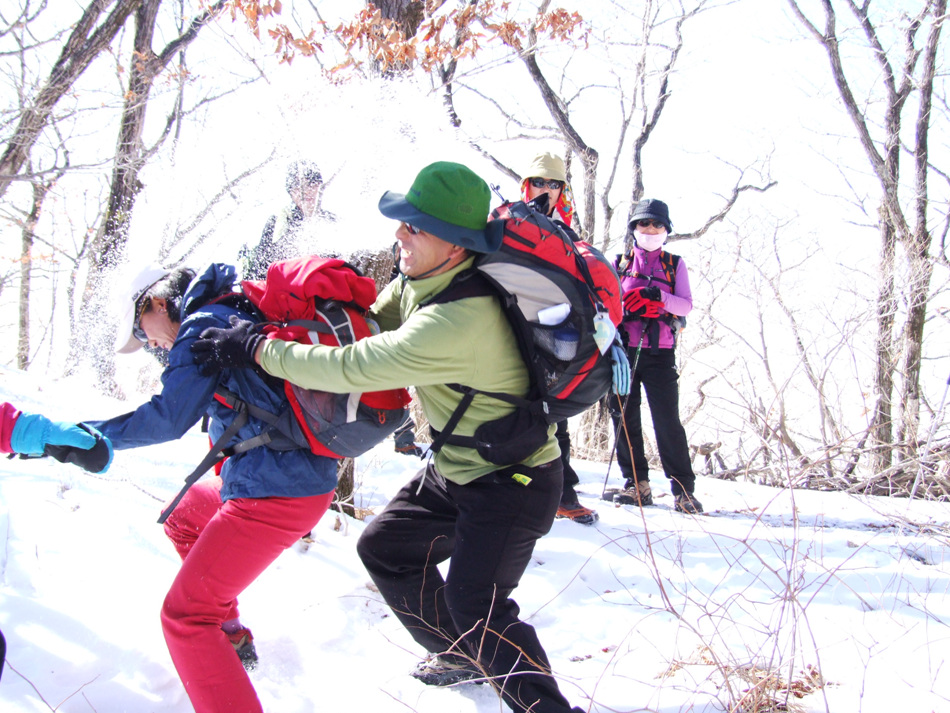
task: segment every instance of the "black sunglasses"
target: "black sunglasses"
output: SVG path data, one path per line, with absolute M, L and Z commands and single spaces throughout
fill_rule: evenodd
M 649 227 L 653 227 L 659 229 L 666 229 L 665 224 L 659 221 L 647 219 L 637 220 L 636 225 L 642 228 Z
M 141 326 L 141 320 L 150 304 L 150 299 L 144 295 L 140 298 L 141 304 L 136 303 L 136 317 L 133 324 L 132 335 L 139 341 L 147 343 L 148 341 L 148 337 Z
M 406 222 L 404 222 L 408 232 L 412 235 L 416 235 L 424 231 L 420 228 Z
M 537 177 L 533 177 L 529 179 L 530 185 L 539 189 L 547 187 L 553 190 L 558 190 L 562 189 L 564 185 L 564 181 L 552 179 L 548 179 Z

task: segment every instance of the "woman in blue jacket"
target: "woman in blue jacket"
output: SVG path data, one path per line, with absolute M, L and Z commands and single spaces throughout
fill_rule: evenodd
M 182 558 L 182 565 L 163 604 L 161 618 L 164 635 L 175 666 L 197 713 L 263 710 L 244 667 L 252 668 L 257 659 L 250 632 L 240 623 L 236 597 L 287 548 L 311 530 L 329 507 L 336 483 L 337 461 L 303 449 L 279 450 L 264 445 L 232 456 L 224 462 L 219 475 L 194 485 L 165 522 L 165 530 Z M 199 276 L 189 269 L 164 270 L 156 267 L 142 272 L 135 278 L 120 331 L 121 353 L 128 353 L 146 344 L 169 352 L 160 393 L 129 413 L 108 420 L 87 422 L 109 439 L 116 451 L 179 439 L 206 415 L 210 416 L 209 436 L 216 441 L 235 420 L 237 413 L 214 398 L 219 386 L 270 413 L 281 413 L 288 404 L 280 387 L 255 370 L 239 369 L 205 374 L 194 361 L 191 345 L 202 331 L 210 327 L 229 328 L 229 318 L 254 319 L 228 300 L 226 305 L 212 300 L 234 289 L 237 271 L 230 265 L 212 264 Z M 234 444 L 260 435 L 268 426 L 251 415 L 233 439 Z

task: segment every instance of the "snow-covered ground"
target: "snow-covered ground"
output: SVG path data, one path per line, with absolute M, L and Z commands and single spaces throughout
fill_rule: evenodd
M 947 505 L 849 496 L 838 493 L 791 492 L 700 477 L 696 492 L 709 513 L 701 518 L 675 514 L 665 481 L 653 475 L 657 506 L 642 511 L 599 501 L 607 465 L 577 461 L 582 503 L 597 509 L 601 519 L 593 528 L 561 520 L 541 542 L 514 598 L 541 636 L 563 690 L 573 703 L 591 711 L 758 711 L 787 709 L 752 706 L 755 693 L 766 691 L 770 673 L 808 695 L 789 701 L 807 712 L 950 711 L 950 679 L 942 669 L 950 653 L 950 566 Z M 208 441 L 196 429 L 178 443 L 118 453 L 108 474 L 96 477 L 50 460 L 11 460 L 0 463 L 0 626 L 8 641 L 8 659 L 0 684 L 0 711 L 121 712 L 184 712 L 192 710 L 165 648 L 157 613 L 177 567 L 177 556 L 155 521 L 162 506 L 201 456 Z M 484 713 L 507 710 L 489 686 L 469 684 L 452 689 L 427 688 L 407 675 L 422 653 L 369 586 L 353 547 L 365 523 L 330 512 L 314 532 L 314 543 L 289 549 L 242 597 L 242 618 L 254 631 L 262 665 L 251 676 L 266 710 L 275 713 L 323 711 L 418 711 L 422 713 Z M 15 371 L 0 370 L 0 398 L 64 421 L 108 417 L 136 405 L 107 399 L 78 381 L 43 382 Z M 385 443 L 357 462 L 358 506 L 378 512 L 418 465 Z M 610 484 L 619 484 L 616 463 Z

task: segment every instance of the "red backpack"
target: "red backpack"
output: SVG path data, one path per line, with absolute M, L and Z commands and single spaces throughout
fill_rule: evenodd
M 252 302 L 270 324 L 263 329 L 269 338 L 332 346 L 345 346 L 374 333 L 363 316 L 376 299 L 375 281 L 362 275 L 357 268 L 339 259 L 312 256 L 277 262 L 269 265 L 266 281 L 242 281 L 242 294 Z M 284 390 L 308 446 L 315 454 L 333 457 L 354 457 L 362 454 L 389 436 L 405 419 L 410 398 L 407 389 L 395 389 L 375 392 L 336 394 L 300 387 L 285 381 Z

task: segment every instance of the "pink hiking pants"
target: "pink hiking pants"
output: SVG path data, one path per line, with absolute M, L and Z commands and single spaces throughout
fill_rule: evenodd
M 311 530 L 329 507 L 334 492 L 318 496 L 291 498 L 234 499 L 222 504 L 220 497 L 221 478 L 214 478 L 193 486 L 163 526 L 182 558 L 182 566 L 165 599 L 161 615 L 163 631 L 171 657 L 196 713 L 260 713 L 262 707 L 246 672 L 221 627 L 222 623 L 238 616 L 237 596 L 286 549 Z

